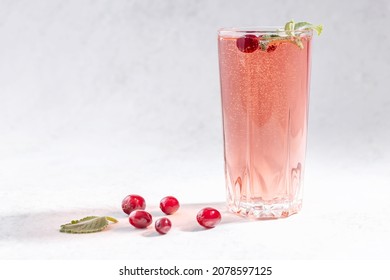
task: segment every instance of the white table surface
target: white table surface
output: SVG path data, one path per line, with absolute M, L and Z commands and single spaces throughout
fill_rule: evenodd
M 389 259 L 390 239 L 389 176 L 385 162 L 375 162 L 362 166 L 352 161 L 337 161 L 315 160 L 316 152 L 309 153 L 305 183 L 304 207 L 300 213 L 285 219 L 261 221 L 250 221 L 226 212 L 224 201 L 224 183 L 222 161 L 219 157 L 220 148 L 215 154 L 210 153 L 206 156 L 192 155 L 171 157 L 150 149 L 140 149 L 138 155 L 132 155 L 133 160 L 126 160 L 130 153 L 116 149 L 106 150 L 97 155 L 93 149 L 66 151 L 65 144 L 56 144 L 43 151 L 31 151 L 27 154 L 14 155 L 6 160 L 1 161 L 1 170 L 7 170 L 1 175 L 0 236 L 0 259 L 7 259 L 318 259 Z M 148 210 L 156 217 L 163 216 L 158 207 L 159 199 L 166 195 L 173 195 L 179 198 L 182 205 L 179 211 L 171 217 L 173 228 L 167 235 L 159 236 L 152 226 L 145 230 L 133 229 L 120 207 L 122 198 L 129 193 L 136 193 L 145 196 Z M 58 231 L 60 224 L 89 215 L 109 215 L 117 218 L 120 222 L 99 233 L 80 235 L 65 234 Z M 221 210 L 223 218 L 222 223 L 214 229 L 206 230 L 197 225 L 195 218 L 197 211 L 206 206 L 211 206 Z M 70 158 L 72 154 L 79 154 L 78 158 Z

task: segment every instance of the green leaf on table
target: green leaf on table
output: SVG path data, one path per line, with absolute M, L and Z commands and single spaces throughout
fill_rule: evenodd
M 82 233 L 91 233 L 101 231 L 107 227 L 110 221 L 114 223 L 118 222 L 115 218 L 111 217 L 107 217 L 103 216 L 104 217 L 94 216 L 89 216 L 79 220 L 73 220 L 69 223 L 67 224 L 61 225 L 60 230 L 60 232 L 71 233 L 79 234 Z

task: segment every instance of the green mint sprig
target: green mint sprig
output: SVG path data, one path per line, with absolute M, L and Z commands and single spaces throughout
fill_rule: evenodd
M 60 231 L 61 232 L 78 234 L 87 233 L 91 233 L 101 231 L 107 227 L 109 223 L 109 221 L 113 223 L 117 223 L 118 222 L 115 218 L 106 216 L 101 217 L 95 216 L 89 216 L 79 220 L 72 220 L 70 223 L 62 225 L 61 224 Z
M 266 35 L 262 36 L 262 40 L 259 42 L 261 50 L 266 51 L 270 44 L 286 43 L 292 43 L 296 45 L 301 49 L 305 48 L 299 35 L 299 31 L 310 30 L 314 30 L 319 35 L 322 33 L 323 27 L 322 25 L 314 25 L 310 23 L 306 22 L 296 22 L 293 20 L 291 20 L 285 24 L 283 28 L 278 29 L 279 34 Z
M 294 20 L 290 20 L 292 21 L 287 22 L 284 27 L 284 31 L 287 32 L 285 33 L 291 36 L 295 36 L 295 32 L 297 31 L 308 30 L 312 30 L 316 31 L 319 36 L 322 33 L 323 27 L 320 23 L 320 25 L 314 25 L 310 23 L 306 22 L 297 22 L 296 24 Z

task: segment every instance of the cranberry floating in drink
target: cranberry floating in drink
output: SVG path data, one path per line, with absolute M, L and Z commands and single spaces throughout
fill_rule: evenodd
M 259 48 L 259 39 L 256 35 L 248 34 L 238 39 L 237 38 L 236 44 L 237 48 L 242 52 L 247 53 L 251 53 L 255 51 Z

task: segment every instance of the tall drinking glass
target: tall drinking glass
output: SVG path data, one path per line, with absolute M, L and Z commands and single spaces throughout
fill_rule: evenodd
M 263 219 L 287 217 L 301 210 L 302 200 L 303 176 L 305 168 L 305 160 L 309 96 L 310 62 L 312 31 L 306 30 L 297 32 L 294 36 L 283 35 L 278 27 L 249 29 L 222 29 L 218 32 L 219 58 L 222 103 L 224 144 L 225 170 L 228 208 L 233 212 L 249 217 Z

